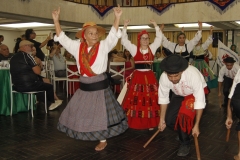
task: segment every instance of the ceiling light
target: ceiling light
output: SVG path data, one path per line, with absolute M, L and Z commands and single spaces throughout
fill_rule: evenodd
M 186 27 L 186 28 L 189 27 L 199 27 L 198 24 L 199 23 L 192 23 L 188 24 L 174 24 L 175 26 L 179 28 Z M 206 23 L 202 23 L 202 26 L 205 27 L 209 27 L 212 26 Z
M 15 28 L 20 28 L 35 27 L 40 27 L 51 26 L 55 26 L 52 24 L 41 23 L 35 22 L 32 22 L 28 23 L 20 23 L 8 24 L 4 24 L 0 25 L 0 27 L 4 27 Z
M 134 29 L 148 29 L 152 28 L 147 25 L 143 26 L 127 26 L 127 29 L 131 29 L 129 30 Z M 118 28 L 122 28 L 124 27 L 120 27 Z
M 240 24 L 240 21 L 234 21 L 239 24 Z

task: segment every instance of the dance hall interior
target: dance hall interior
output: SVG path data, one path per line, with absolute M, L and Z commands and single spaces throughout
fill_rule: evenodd
M 240 80 L 240 0 L 235 0 L 1 0 L 0 5 L 0 160 L 180 160 L 240 160 L 240 104 L 238 95 L 238 84 Z

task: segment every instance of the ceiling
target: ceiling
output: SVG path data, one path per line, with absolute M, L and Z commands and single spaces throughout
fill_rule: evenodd
M 10 14 L 0 12 L 0 24 L 18 23 L 35 22 L 36 22 L 36 18 L 34 17 Z M 240 25 L 235 22 L 209 22 L 207 23 L 214 26 L 214 30 L 223 30 L 240 29 Z M 72 32 L 76 32 L 81 28 L 82 24 L 77 23 L 73 22 L 69 22 L 61 21 L 61 26 L 64 31 Z M 165 31 L 178 31 L 181 29 L 179 28 L 174 26 L 174 24 L 165 24 L 164 32 Z M 22 28 L 12 28 L 0 27 L 1 30 L 8 30 L 21 31 L 25 31 L 25 30 L 30 27 Z M 34 27 L 34 30 L 40 30 L 38 31 L 45 30 L 50 30 L 54 31 L 55 30 L 54 26 L 48 27 L 50 26 L 46 27 Z M 50 19 L 45 19 L 37 18 L 39 23 L 40 22 L 43 23 L 47 23 L 51 24 L 54 22 Z M 104 27 L 108 30 L 110 30 L 111 26 L 109 25 L 102 26 Z M 196 30 L 196 28 L 185 28 L 185 31 L 190 30 Z M 202 29 L 204 30 L 209 30 L 209 27 L 205 28 Z M 153 29 L 149 29 L 149 31 L 154 29 L 153 28 L 153 26 L 150 26 Z M 140 30 L 135 30 L 132 32 L 136 31 L 137 32 Z

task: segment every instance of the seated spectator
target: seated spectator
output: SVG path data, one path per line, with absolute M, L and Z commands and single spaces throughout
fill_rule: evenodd
M 43 66 L 42 62 L 36 55 L 36 49 L 34 46 L 32 49 L 32 55 L 34 59 L 37 64 L 41 69 L 42 70 L 43 70 Z M 40 79 L 41 77 L 44 83 L 48 83 L 51 84 L 50 80 L 47 78 L 40 76 L 39 77 Z M 54 99 L 56 100 L 58 100 L 63 101 L 61 100 L 57 97 L 57 96 L 55 92 L 54 93 Z
M 40 68 L 36 63 L 33 57 L 31 56 L 32 52 L 32 48 L 34 44 L 32 42 L 25 40 L 24 40 L 20 42 L 19 47 L 20 47 L 18 52 L 11 58 L 10 63 L 10 71 L 12 78 L 13 87 L 16 91 L 21 92 L 42 91 L 46 91 L 47 99 L 47 105 L 49 106 L 49 110 L 52 110 L 56 108 L 60 105 L 61 105 L 62 101 L 56 100 L 55 102 L 54 98 L 54 94 L 53 87 L 51 84 L 42 82 L 44 81 L 40 77 L 41 70 Z M 45 93 L 41 92 L 37 94 L 36 93 L 38 101 L 44 102 L 45 98 L 44 99 L 44 94 Z
M 0 46 L 4 40 L 4 36 L 2 35 L 0 35 Z
M 36 48 L 34 47 L 32 47 L 32 55 L 36 63 L 40 68 L 42 70 L 43 69 L 43 65 L 41 60 L 36 56 Z
M 122 57 L 124 57 L 124 52 L 122 51 L 118 51 L 117 54 L 117 56 Z
M 230 48 L 230 49 L 236 53 L 237 54 L 238 54 L 237 50 L 237 46 L 234 44 L 232 44 Z
M 125 78 L 131 75 L 132 71 L 133 72 L 135 68 L 135 63 L 133 58 L 129 51 L 126 49 L 124 51 L 124 58 L 126 59 L 125 63 L 125 67 L 124 78 Z
M 15 46 L 13 50 L 14 53 L 17 53 L 19 49 L 19 44 L 21 41 L 26 39 L 26 38 L 24 33 L 19 40 L 19 38 L 17 38 Z
M 75 62 L 76 61 L 74 57 L 66 50 L 65 49 L 64 56 L 66 61 L 70 61 Z
M 8 60 L 14 55 L 9 53 L 9 49 L 7 45 L 3 44 L 1 44 L 0 47 L 0 61 L 4 60 Z
M 161 61 L 165 58 L 164 54 L 165 56 L 164 50 L 158 49 L 156 52 L 154 59 L 155 62 Z
M 55 44 L 54 44 L 53 48 L 49 56 L 51 58 L 52 58 L 54 65 L 55 76 L 58 77 L 66 77 L 66 63 L 65 59 L 61 53 L 60 47 L 62 46 Z

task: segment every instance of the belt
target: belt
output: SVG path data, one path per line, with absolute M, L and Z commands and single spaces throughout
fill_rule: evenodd
M 108 88 L 109 84 L 109 82 L 107 78 L 106 79 L 98 82 L 88 84 L 80 82 L 80 89 L 84 91 L 93 91 L 102 90 Z

